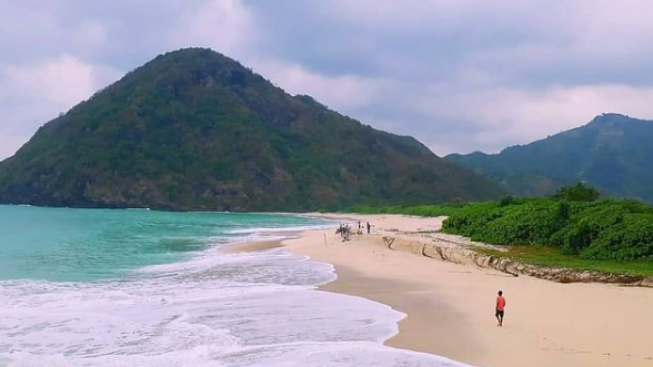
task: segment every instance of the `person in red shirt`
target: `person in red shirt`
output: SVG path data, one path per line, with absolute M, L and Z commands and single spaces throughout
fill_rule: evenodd
M 496 299 L 496 305 L 495 309 L 496 311 L 495 315 L 498 321 L 498 326 L 502 326 L 504 315 L 504 310 L 506 303 L 506 301 L 501 290 L 498 290 L 498 295 Z

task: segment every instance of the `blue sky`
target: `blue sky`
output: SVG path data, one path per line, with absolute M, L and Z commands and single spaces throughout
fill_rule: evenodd
M 0 0 L 0 158 L 11 156 L 35 132 L 38 127 L 160 53 L 188 46 L 205 46 L 235 58 L 293 94 L 309 94 L 330 107 L 382 130 L 415 136 L 439 155 L 480 150 L 494 153 L 506 146 L 525 143 L 586 123 L 602 112 L 616 112 L 653 120 L 653 21 L 653 1 L 564 0 L 556 1 L 528 0 L 191 0 L 45 0 L 23 1 Z

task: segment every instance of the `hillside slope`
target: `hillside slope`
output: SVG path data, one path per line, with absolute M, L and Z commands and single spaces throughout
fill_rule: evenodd
M 360 203 L 395 203 L 461 201 L 491 199 L 502 193 L 498 186 L 468 170 L 445 162 L 416 140 L 379 131 L 328 109 L 308 96 L 292 96 L 233 60 L 207 49 L 185 49 L 159 56 L 44 126 L 12 157 L 0 163 L 0 203 L 82 207 L 145 207 L 176 210 L 212 210 L 251 211 L 333 209 Z
M 491 178 L 503 185 L 505 189 L 514 194 L 525 196 L 550 194 L 561 186 L 577 182 L 584 182 L 596 187 L 604 194 L 611 196 L 633 198 L 653 203 L 653 121 L 640 120 L 617 114 L 604 114 L 595 118 L 588 124 L 527 145 L 510 147 L 497 154 L 490 155 L 478 152 L 467 155 L 452 154 L 444 158 L 449 161 L 472 169 Z

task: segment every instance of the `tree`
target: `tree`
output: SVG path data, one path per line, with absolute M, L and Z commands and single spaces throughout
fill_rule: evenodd
M 576 185 L 566 186 L 559 189 L 551 198 L 555 200 L 580 201 L 587 202 L 595 201 L 599 198 L 600 194 L 595 188 L 585 185 L 581 183 L 577 183 Z

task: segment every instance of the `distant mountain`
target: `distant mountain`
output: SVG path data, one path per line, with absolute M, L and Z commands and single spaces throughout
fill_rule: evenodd
M 450 162 L 473 169 L 478 173 L 483 174 L 503 185 L 506 190 L 516 195 L 535 196 L 550 194 L 561 186 L 577 182 L 584 182 L 596 187 L 604 194 L 610 196 L 633 198 L 653 203 L 653 121 L 640 120 L 617 114 L 603 114 L 595 118 L 588 124 L 527 145 L 510 147 L 497 154 L 474 153 L 466 155 L 453 154 L 444 158 Z
M 441 202 L 490 199 L 502 194 L 498 186 L 468 170 L 444 161 L 412 137 L 399 136 L 376 130 L 331 110 L 307 96 L 292 96 L 233 60 L 207 49 L 185 49 L 159 56 L 44 126 L 12 157 L 0 163 L 0 203 L 82 207 L 146 207 L 177 210 L 288 211 L 341 208 L 352 204 Z

